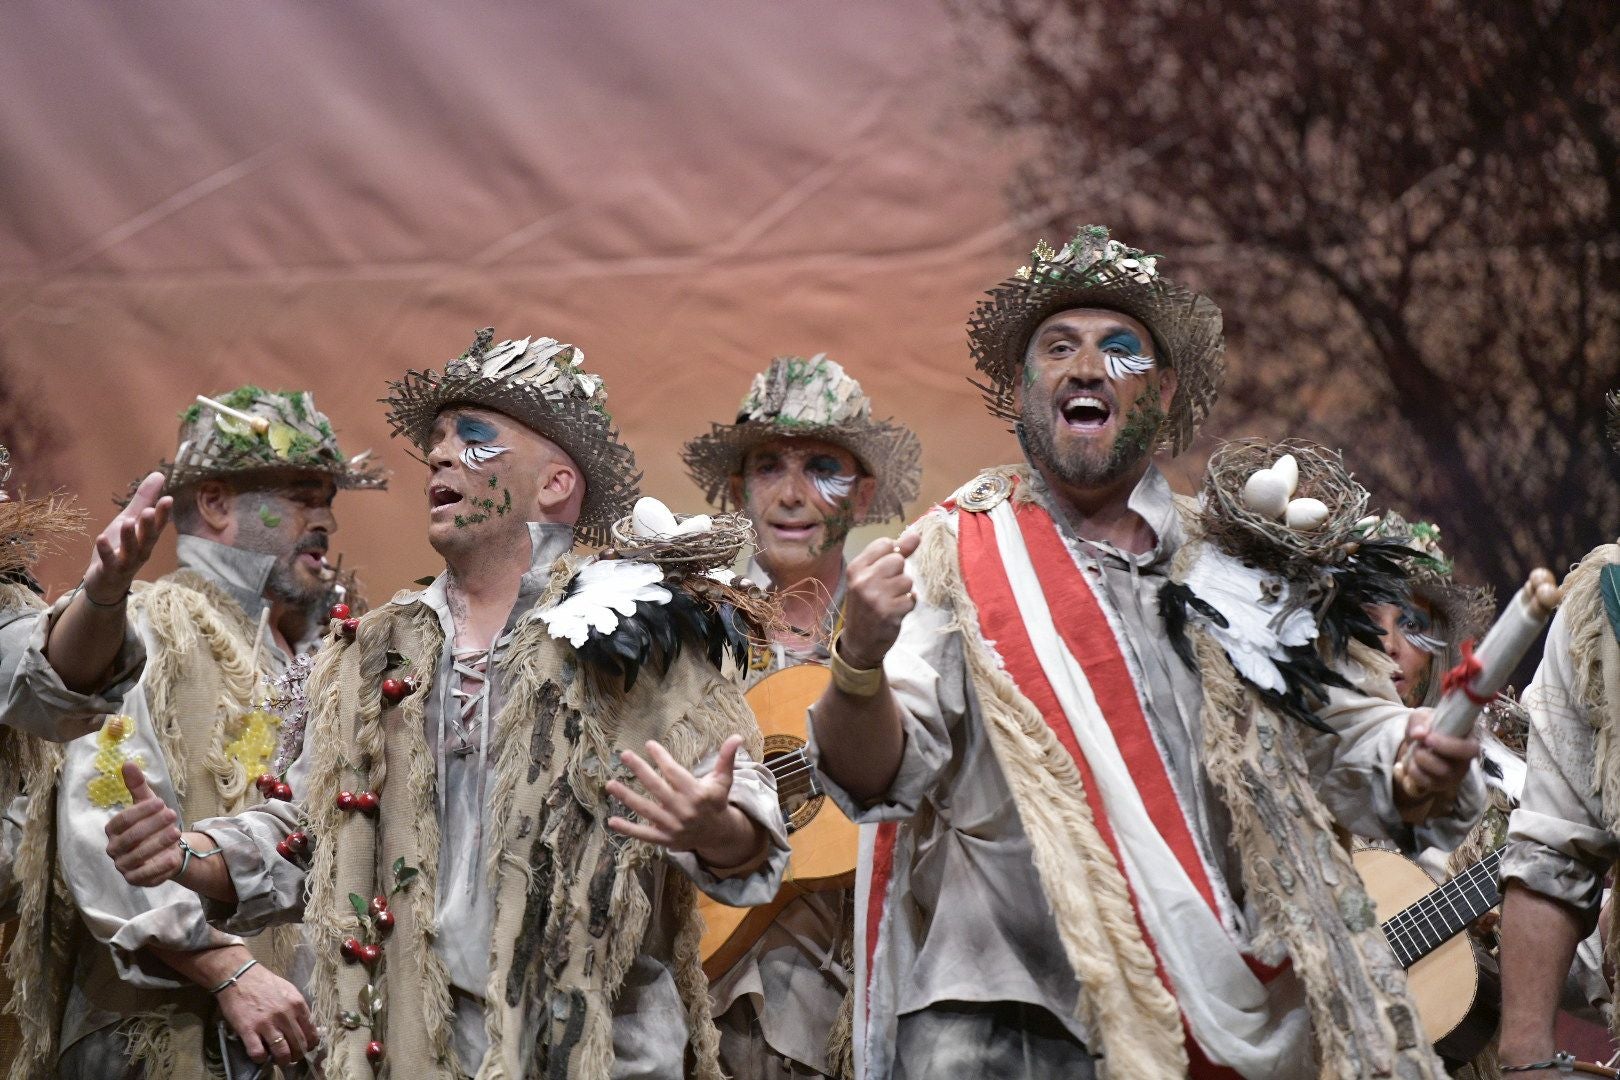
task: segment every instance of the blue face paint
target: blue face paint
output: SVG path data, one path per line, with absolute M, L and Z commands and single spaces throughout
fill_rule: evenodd
M 1130 330 L 1119 330 L 1110 334 L 1101 341 L 1099 347 L 1102 352 L 1108 377 L 1114 381 L 1122 381 L 1130 377 L 1143 375 L 1151 371 L 1154 365 L 1154 359 L 1142 354 L 1142 340 Z
M 476 417 L 465 415 L 459 415 L 456 420 L 456 434 L 465 442 L 472 443 L 485 443 L 493 441 L 498 435 L 496 428 L 486 421 Z

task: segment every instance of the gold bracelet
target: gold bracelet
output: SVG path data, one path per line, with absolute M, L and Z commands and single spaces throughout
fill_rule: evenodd
M 884 682 L 884 672 L 881 665 L 875 668 L 863 669 L 853 667 L 841 656 L 838 646 L 840 638 L 835 636 L 829 647 L 830 661 L 829 666 L 833 681 L 840 691 L 851 696 L 864 698 L 874 696 L 882 689 Z

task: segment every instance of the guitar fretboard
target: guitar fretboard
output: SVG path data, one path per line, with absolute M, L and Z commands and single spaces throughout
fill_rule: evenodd
M 1501 899 L 1498 884 L 1498 870 L 1503 853 L 1499 850 L 1400 911 L 1381 925 L 1401 966 L 1408 968 L 1463 931 L 1481 915 L 1498 905 Z

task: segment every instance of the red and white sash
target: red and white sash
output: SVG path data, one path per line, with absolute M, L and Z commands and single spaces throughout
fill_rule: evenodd
M 986 513 L 960 512 L 957 517 L 959 557 L 964 584 L 979 613 L 980 630 L 1023 695 L 1036 707 L 1076 764 L 1095 823 L 1126 876 L 1140 928 L 1157 961 L 1159 974 L 1182 1010 L 1193 1077 L 1284 1077 L 1311 1073 L 1307 1010 L 1301 1009 L 1302 990 L 1292 977 L 1267 982 L 1227 932 L 1226 893 L 1207 868 L 1145 716 L 1134 678 L 1103 606 L 1043 508 L 1007 499 Z M 889 899 L 909 838 L 905 829 L 888 823 L 865 829 L 858 913 L 863 971 L 858 1017 L 865 1018 L 885 990 L 872 984 Z

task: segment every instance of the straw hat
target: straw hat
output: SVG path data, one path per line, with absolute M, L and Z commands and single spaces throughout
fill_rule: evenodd
M 904 516 L 904 505 L 916 497 L 920 478 L 920 445 L 914 433 L 894 420 L 873 420 L 870 401 L 859 383 L 822 352 L 808 359 L 790 356 L 776 357 L 765 371 L 756 375 L 733 424 L 714 424 L 711 431 L 688 442 L 681 453 L 691 476 L 713 506 L 730 510 L 730 479 L 740 474 L 748 450 L 772 438 L 817 438 L 846 448 L 876 481 L 876 492 L 868 513 L 858 524 L 880 522 Z
M 175 460 L 161 462 L 158 468 L 166 475 L 165 494 L 208 480 L 232 478 L 270 483 L 289 473 L 314 473 L 331 477 L 340 489 L 384 489 L 387 482 L 387 469 L 372 460 L 370 450 L 348 458 L 342 453 L 328 417 L 317 409 L 311 392 L 303 390 L 271 391 L 250 384 L 213 398 L 201 396 L 182 413 Z M 131 483 L 131 496 L 140 480 Z
M 492 343 L 492 327 L 477 332 L 473 345 L 459 357 L 446 363 L 443 373 L 410 371 L 400 380 L 389 383 L 391 394 L 384 399 L 393 431 L 425 450 L 438 413 L 456 404 L 488 408 L 511 417 L 561 447 L 585 473 L 586 490 L 575 534 L 583 544 L 606 545 L 610 525 L 629 511 L 637 495 L 640 478 L 632 451 L 621 441 L 605 408 L 607 393 L 602 379 L 583 370 L 584 353 L 580 348 L 544 336 Z
M 1085 226 L 1067 243 L 1054 251 L 1043 239 L 1032 252 L 1032 263 L 993 289 L 978 304 L 969 320 L 969 341 L 976 367 L 989 381 L 978 384 L 993 414 L 1014 422 L 1019 418 L 1012 399 L 1031 334 L 1044 320 L 1061 311 L 1076 308 L 1099 308 L 1125 313 L 1145 325 L 1153 335 L 1158 357 L 1177 372 L 1177 389 L 1160 436 L 1160 447 L 1176 454 L 1187 447 L 1212 408 L 1224 376 L 1222 315 L 1211 299 L 1159 276 L 1156 257 L 1111 239 L 1106 227 Z

